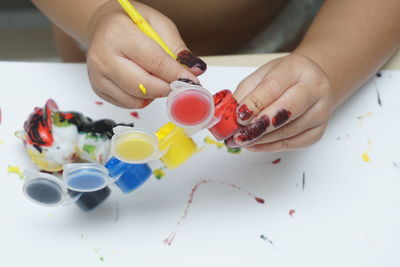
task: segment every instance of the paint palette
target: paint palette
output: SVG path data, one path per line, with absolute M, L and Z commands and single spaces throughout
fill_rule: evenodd
M 77 112 L 64 113 L 59 111 L 56 103 L 51 99 L 47 101 L 44 109 L 35 109 L 26 122 L 25 132 L 19 132 L 21 138 L 28 141 L 27 151 L 31 156 L 33 162 L 46 171 L 53 172 L 62 168 L 63 173 L 61 179 L 54 175 L 38 172 L 27 172 L 27 178 L 24 188 L 25 195 L 35 203 L 45 206 L 56 206 L 72 200 L 83 210 L 91 210 L 104 201 L 110 194 L 109 185 L 115 185 L 124 193 L 132 192 L 146 182 L 152 174 L 152 170 L 147 163 L 159 159 L 167 169 L 175 169 L 187 161 L 197 152 L 198 148 L 191 135 L 203 129 L 209 128 L 210 132 L 219 140 L 227 139 L 238 130 L 239 126 L 236 121 L 236 114 L 237 102 L 229 90 L 224 90 L 214 95 L 201 86 L 181 81 L 175 81 L 170 85 L 173 90 L 167 100 L 167 106 L 168 114 L 172 121 L 164 125 L 155 132 L 129 125 L 116 125 L 112 120 L 102 120 L 94 122 L 102 125 L 93 125 L 93 130 L 88 130 L 82 134 L 82 128 L 91 128 L 80 124 L 86 119 Z M 51 147 L 45 149 L 38 146 L 41 140 L 34 136 L 47 136 L 52 141 L 43 145 Z M 90 162 L 80 163 L 75 162 L 77 153 L 81 159 Z M 52 155 L 51 148 L 57 144 L 57 149 Z M 95 132 L 98 128 L 107 130 L 100 132 Z M 110 159 L 102 166 L 105 157 Z M 45 167 L 57 165 L 57 169 Z M 45 130 L 46 135 L 40 134 Z

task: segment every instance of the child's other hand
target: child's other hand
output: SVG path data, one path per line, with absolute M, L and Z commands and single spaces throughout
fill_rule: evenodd
M 170 93 L 169 83 L 180 78 L 189 79 L 198 83 L 197 76 L 203 73 L 206 69 L 206 64 L 200 59 L 188 51 L 174 23 L 159 12 L 141 3 L 133 2 L 136 8 L 155 30 L 171 50 L 179 57 L 175 60 L 169 55 L 154 41 L 142 32 L 131 20 L 122 8 L 118 5 L 117 1 L 110 1 L 95 12 L 90 21 L 87 34 L 89 45 L 87 59 L 89 78 L 95 93 L 104 99 L 118 106 L 126 108 L 142 108 L 149 104 L 154 98 L 165 97 Z M 141 83 L 146 89 L 146 95 L 141 91 L 139 87 Z
M 245 147 L 252 151 L 261 151 L 272 152 L 302 148 L 318 141 L 321 137 L 327 125 L 333 106 L 333 99 L 330 84 L 325 73 L 318 65 L 308 58 L 297 54 L 290 55 L 271 61 L 260 68 L 241 82 L 234 95 L 240 103 L 237 110 L 238 122 L 245 126 L 232 137 L 226 141 L 227 145 L 232 147 L 239 146 Z

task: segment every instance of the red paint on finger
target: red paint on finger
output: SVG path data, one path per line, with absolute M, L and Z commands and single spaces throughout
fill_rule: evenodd
M 248 108 L 246 104 L 244 104 L 240 106 L 238 110 L 238 118 L 239 116 L 240 120 L 245 121 L 249 119 L 253 114 L 253 111 L 252 111 Z
M 176 60 L 181 64 L 186 66 L 190 68 L 196 67 L 203 71 L 207 70 L 207 66 L 205 62 L 191 52 L 187 50 L 184 50 L 179 53 L 178 52 L 177 58 Z
M 251 141 L 258 138 L 259 137 L 266 131 L 270 124 L 270 120 L 268 116 L 264 115 L 259 118 L 255 119 L 255 121 L 244 127 L 239 130 L 238 134 L 235 139 L 235 141 L 244 142 Z
M 285 123 L 288 120 L 292 114 L 291 112 L 285 109 L 280 109 L 272 119 L 272 123 L 274 127 L 278 127 Z
M 152 101 L 148 99 L 144 99 L 143 102 L 142 108 L 143 108 L 150 104 L 151 102 Z

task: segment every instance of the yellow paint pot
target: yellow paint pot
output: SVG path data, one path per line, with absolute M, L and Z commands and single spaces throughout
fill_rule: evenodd
M 159 141 L 159 149 L 166 154 L 160 156 L 160 159 L 168 169 L 173 169 L 179 166 L 189 159 L 197 150 L 197 146 L 195 142 L 185 133 L 183 129 L 170 122 L 161 127 L 156 133 L 156 135 Z
M 111 152 L 115 157 L 124 162 L 131 163 L 144 163 L 155 159 L 159 157 L 160 153 L 158 146 L 158 142 L 157 138 L 155 134 L 145 129 L 129 127 L 130 126 L 118 126 L 113 129 L 114 134 L 111 140 Z

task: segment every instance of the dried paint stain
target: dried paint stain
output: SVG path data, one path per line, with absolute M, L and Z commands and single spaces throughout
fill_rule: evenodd
M 227 147 L 227 151 L 230 153 L 235 154 L 237 154 L 241 153 L 242 149 L 240 148 L 231 148 Z
M 234 184 L 229 183 L 222 181 L 206 180 L 202 180 L 196 184 L 192 189 L 189 195 L 189 198 L 186 204 L 186 206 L 183 214 L 176 224 L 175 228 L 168 237 L 163 240 L 163 244 L 170 246 L 174 240 L 175 239 L 180 227 L 183 223 L 188 214 L 189 210 L 191 207 L 195 193 L 199 187 L 201 185 L 208 184 L 212 183 L 226 186 L 239 191 L 247 195 L 252 198 L 257 202 L 260 204 L 264 204 L 265 200 L 262 198 L 258 197 L 251 193 Z
M 165 172 L 164 172 L 163 168 L 157 168 L 159 169 L 155 169 L 153 172 L 153 174 L 155 177 L 156 178 L 159 180 L 165 176 Z
M 130 112 L 130 115 L 135 118 L 139 119 L 140 117 L 139 118 L 139 113 L 135 111 L 134 112 Z
M 18 174 L 20 179 L 22 179 L 20 180 L 24 179 L 24 176 L 21 170 L 18 166 L 14 166 L 8 165 L 8 173 L 11 174 Z
M 101 101 L 95 101 L 95 104 L 98 105 L 102 105 L 105 104 Z
M 221 142 L 219 142 L 208 136 L 204 138 L 204 143 L 208 144 L 209 145 L 214 145 L 218 148 L 220 149 L 221 148 L 225 146 L 225 144 Z
M 297 210 L 291 209 L 290 209 L 288 213 L 290 216 L 294 216 L 293 215 L 296 211 Z
M 270 163 L 274 164 L 277 164 L 281 162 L 281 158 L 278 158 L 274 160 Z

